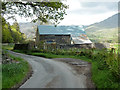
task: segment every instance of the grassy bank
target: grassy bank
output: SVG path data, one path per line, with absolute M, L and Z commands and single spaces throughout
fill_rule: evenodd
M 10 48 L 12 47 L 6 46 L 3 51 L 4 52 L 7 53 L 8 57 L 12 59 L 14 61 L 12 63 L 2 64 L 2 72 L 1 70 L 2 74 L 2 88 L 11 88 L 16 85 L 21 83 L 23 80 L 27 75 L 27 74 L 30 70 L 30 68 L 28 62 L 19 57 L 16 57 L 9 54 L 8 53 L 7 51 L 4 51 L 6 48 Z
M 14 44 L 10 44 L 6 45 L 2 45 L 2 49 L 5 50 L 13 50 Z

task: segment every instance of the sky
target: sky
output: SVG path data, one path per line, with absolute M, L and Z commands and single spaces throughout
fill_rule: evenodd
M 63 25 L 89 25 L 94 23 L 99 22 L 117 13 L 118 13 L 118 4 L 117 0 L 116 1 L 115 3 L 115 0 L 114 1 L 114 2 L 111 0 L 111 3 L 109 0 L 109 2 L 104 0 L 104 2 L 102 2 L 102 0 L 99 3 L 98 1 L 100 0 L 95 1 L 97 0 L 92 0 L 88 2 L 88 0 L 87 0 L 83 2 L 80 0 L 68 0 L 66 4 L 70 5 L 69 6 L 69 8 L 70 9 L 66 10 L 67 15 L 65 16 L 63 22 L 62 20 L 60 24 Z
M 64 16 L 64 21 L 63 19 L 60 23 L 60 25 L 89 25 L 94 23 L 99 22 L 105 19 L 106 19 L 111 16 L 117 13 L 118 13 L 118 1 L 120 0 L 63 0 L 63 4 L 64 3 L 66 4 L 70 6 L 69 7 L 66 11 L 67 15 Z M 30 22 L 32 20 L 28 19 L 27 21 L 26 20 L 25 18 L 22 18 L 18 16 L 15 17 L 17 17 L 17 21 L 19 22 Z

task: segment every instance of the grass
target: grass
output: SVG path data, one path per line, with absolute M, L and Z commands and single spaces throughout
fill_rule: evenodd
M 10 88 L 19 83 L 23 80 L 23 77 L 24 79 L 26 75 L 29 70 L 29 66 L 28 63 L 21 58 L 17 57 L 11 56 L 14 60 L 19 61 L 19 63 L 5 64 L 2 65 L 2 88 Z
M 6 88 L 11 88 L 15 85 L 20 83 L 26 76 L 29 71 L 29 66 L 28 62 L 19 57 L 16 57 L 12 55 L 8 54 L 12 60 L 13 59 L 15 62 L 19 62 L 17 63 L 13 63 L 9 64 L 11 63 L 6 64 L 2 64 L 2 72 L 1 70 L 2 75 L 1 74 L 0 77 L 2 76 L 2 80 L 1 79 L 0 81 L 2 81 L 2 87 L 3 89 Z M 4 50 L 7 50 L 5 49 L 9 50 L 13 48 L 10 46 L 5 46 L 3 50 L 6 54 L 8 52 Z
M 90 62 L 92 60 L 90 59 L 89 59 L 84 56 L 79 56 L 81 57 L 70 55 L 57 55 L 50 53 L 43 53 L 37 52 L 39 53 L 33 52 L 24 53 L 24 51 L 20 50 L 12 50 L 19 53 L 21 53 L 31 55 L 38 56 L 46 58 L 51 58 L 49 59 L 56 58 L 68 58 L 81 59 L 82 61 L 82 59 L 87 61 Z
M 2 65 L 0 63 L 0 90 L 2 89 Z
M 92 62 L 92 79 L 97 87 L 98 88 L 118 88 L 119 86 L 119 84 L 115 77 L 113 77 L 113 76 L 109 70 L 108 69 L 100 70 L 99 68 L 99 64 L 96 62 Z
M 13 50 L 14 45 L 10 44 L 12 45 L 2 45 L 2 49 L 7 50 Z

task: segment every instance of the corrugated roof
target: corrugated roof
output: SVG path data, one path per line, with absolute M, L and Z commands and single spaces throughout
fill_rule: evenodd
M 83 39 L 79 37 L 72 37 L 72 39 L 74 42 L 74 44 L 84 44 L 87 43 L 85 44 L 90 43 L 88 44 L 93 43 L 88 39 Z
M 39 34 L 69 34 L 73 35 L 78 36 L 82 34 L 85 34 L 85 32 L 83 28 L 82 27 L 73 25 L 69 26 L 57 26 L 57 27 L 50 25 L 40 25 L 38 26 Z

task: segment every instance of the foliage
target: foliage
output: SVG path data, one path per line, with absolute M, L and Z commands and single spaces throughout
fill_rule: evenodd
M 0 64 L 0 89 L 2 89 L 2 64 Z
M 59 20 L 63 20 L 64 18 L 62 17 L 66 14 L 65 11 L 67 9 L 67 5 L 64 4 L 59 0 L 59 2 L 39 2 L 39 0 L 38 1 L 38 2 L 23 0 L 19 0 L 16 2 L 9 2 L 9 0 L 6 0 L 6 2 L 3 1 L 2 4 L 2 13 L 3 15 L 7 15 L 7 13 L 10 17 L 7 18 L 15 18 L 15 16 L 16 14 L 22 17 L 22 16 L 25 17 L 32 17 L 30 18 L 34 21 L 32 22 L 36 22 L 38 20 L 42 22 L 46 22 L 45 23 L 51 20 L 53 20 L 51 21 L 55 24 L 58 24 L 59 22 Z
M 9 42 L 13 42 L 13 37 L 12 39 L 11 31 L 9 23 L 8 24 L 4 18 L 2 18 L 2 42 L 7 43 L 5 42 L 11 43 Z
M 4 17 L 2 17 L 2 43 L 19 43 L 17 42 L 21 43 L 25 42 L 25 35 L 24 34 L 20 32 L 18 23 L 16 21 L 12 26 L 7 22 L 6 21 Z

